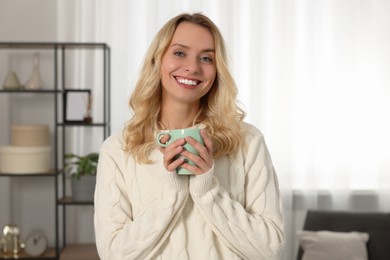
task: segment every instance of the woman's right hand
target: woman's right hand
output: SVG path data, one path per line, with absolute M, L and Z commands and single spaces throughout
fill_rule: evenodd
M 184 162 L 184 158 L 180 157 L 176 158 L 176 155 L 180 154 L 184 149 L 183 146 L 186 142 L 184 138 L 181 138 L 176 140 L 170 144 L 166 147 L 161 147 L 160 145 L 159 149 L 163 155 L 163 159 L 164 165 L 167 170 L 167 171 L 171 172 L 175 171 L 177 167 L 181 166 Z M 167 142 L 170 138 L 168 134 L 161 138 L 161 142 L 163 143 Z

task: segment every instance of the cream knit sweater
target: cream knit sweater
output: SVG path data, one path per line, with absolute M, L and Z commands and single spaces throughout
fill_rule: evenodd
M 283 248 L 283 220 L 277 178 L 263 136 L 254 126 L 244 123 L 244 127 L 247 132 L 245 138 L 246 145 L 231 159 L 224 157 L 215 160 L 212 169 L 203 175 L 195 176 L 179 176 L 173 172 L 167 172 L 162 161 L 162 153 L 157 149 L 151 154 L 154 164 L 139 164 L 123 150 L 124 145 L 121 135 L 113 135 L 106 140 L 102 146 L 100 154 L 95 195 L 95 213 L 94 218 L 96 242 L 100 258 L 105 260 L 130 259 L 193 260 L 279 259 Z

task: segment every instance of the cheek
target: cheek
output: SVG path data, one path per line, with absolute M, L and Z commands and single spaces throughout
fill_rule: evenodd
M 216 74 L 216 69 L 213 69 L 212 71 L 211 69 L 208 76 L 210 79 L 212 85 L 216 79 L 217 75 Z
M 171 69 L 171 65 L 164 60 L 162 61 L 161 70 L 161 78 L 163 83 L 169 80 Z
M 168 57 L 162 59 L 161 69 L 164 73 L 168 74 L 177 68 L 177 64 L 171 59 Z

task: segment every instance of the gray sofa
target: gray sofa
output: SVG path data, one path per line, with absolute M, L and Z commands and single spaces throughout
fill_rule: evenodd
M 369 260 L 390 260 L 390 213 L 361 213 L 341 211 L 321 211 L 309 210 L 307 213 L 303 229 L 310 231 L 317 231 L 324 230 L 342 232 L 356 231 L 369 233 L 369 240 L 367 243 L 367 248 Z M 302 260 L 303 251 L 300 247 L 297 259 Z

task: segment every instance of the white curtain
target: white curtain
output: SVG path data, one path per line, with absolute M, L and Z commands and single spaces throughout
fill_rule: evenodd
M 295 259 L 297 246 L 294 234 L 302 225 L 306 210 L 310 208 L 364 211 L 390 211 L 389 199 L 390 189 L 390 49 L 390 2 L 386 0 L 262 0 L 227 0 L 211 1 L 169 0 L 130 1 L 122 0 L 78 1 L 58 0 L 59 16 L 58 23 L 59 41 L 91 41 L 106 42 L 111 46 L 112 59 L 111 74 L 112 100 L 111 105 L 112 131 L 118 131 L 130 116 L 127 101 L 136 80 L 142 58 L 155 33 L 171 17 L 182 12 L 201 12 L 209 16 L 221 29 L 229 48 L 231 59 L 231 68 L 239 89 L 239 99 L 245 106 L 248 113 L 247 121 L 257 126 L 264 133 L 279 176 L 285 206 L 287 241 L 285 259 Z

